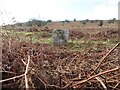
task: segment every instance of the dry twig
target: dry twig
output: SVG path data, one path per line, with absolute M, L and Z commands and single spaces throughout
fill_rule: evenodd
M 112 90 L 115 90 L 120 83 L 120 80 L 114 87 Z
M 103 86 L 104 90 L 107 90 L 107 88 L 101 79 L 102 78 L 96 77 L 95 77 L 101 84 Z
M 27 76 L 29 66 L 30 60 L 30 55 L 28 55 L 28 61 L 26 66 L 25 77 L 25 84 L 27 90 L 29 88 Z
M 92 76 L 85 80 L 80 81 L 77 83 L 73 85 L 73 87 L 77 86 L 86 82 L 92 79 L 101 75 L 115 71 L 119 70 L 120 68 L 120 67 L 118 67 L 116 68 L 102 72 L 98 74 Z
M 9 81 L 13 79 L 19 78 L 24 76 L 26 74 L 22 74 L 22 75 L 11 77 L 13 78 L 3 79 L 5 80 L 0 80 L 0 83 L 2 83 L 6 81 Z
M 106 55 L 102 58 L 97 66 L 94 70 L 90 75 L 91 76 L 94 72 L 95 71 L 99 68 L 102 63 L 111 52 L 118 46 L 119 46 L 120 42 L 118 42 Z

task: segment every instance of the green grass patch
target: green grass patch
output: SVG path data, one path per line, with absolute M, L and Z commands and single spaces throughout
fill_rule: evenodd
M 67 47 L 72 49 L 73 50 L 83 51 L 84 50 L 88 48 L 92 48 L 97 51 L 99 51 L 99 49 L 98 45 L 108 48 L 111 48 L 118 42 L 116 41 L 111 40 L 107 41 L 101 41 L 103 40 L 99 41 L 95 41 L 89 40 L 79 39 L 81 40 L 72 40 L 74 41 L 69 40 L 68 45 Z
M 82 51 L 88 48 L 92 48 L 96 51 L 99 51 L 99 45 L 107 48 L 111 48 L 119 41 L 115 38 L 109 39 L 105 41 L 106 40 L 100 40 L 96 41 L 82 38 L 82 39 L 69 40 L 68 43 L 69 44 L 65 47 L 70 50 L 75 50 Z M 34 32 L 18 31 L 13 31 L 5 30 L 1 30 L 2 35 L 3 33 L 3 38 L 7 39 L 5 38 L 8 37 L 9 39 L 8 35 L 9 33 L 9 36 L 16 38 L 17 38 L 21 41 L 32 42 L 42 43 L 52 45 L 52 37 L 46 38 L 42 38 L 41 35 L 46 34 L 46 35 L 50 35 L 52 36 L 51 33 L 46 32 L 42 31 L 38 32 Z

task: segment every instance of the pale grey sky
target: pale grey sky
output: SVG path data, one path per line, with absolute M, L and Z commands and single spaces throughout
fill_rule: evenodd
M 6 23 L 10 23 L 12 22 L 11 19 L 13 16 L 19 23 L 19 21 L 21 22 L 26 21 L 32 18 L 35 18 L 43 20 L 48 20 L 48 19 L 56 21 L 68 19 L 69 20 L 73 20 L 75 17 L 77 20 L 92 19 L 107 19 L 118 18 L 118 1 L 120 0 L 0 0 L 0 20 L 0 24 L 4 22 Z M 4 13 L 1 13 L 2 12 Z

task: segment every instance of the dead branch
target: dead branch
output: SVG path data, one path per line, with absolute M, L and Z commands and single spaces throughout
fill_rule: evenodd
M 109 51 L 100 61 L 96 68 L 94 70 L 90 75 L 91 76 L 94 72 L 95 71 L 99 68 L 102 63 L 111 52 L 118 46 L 119 46 L 120 42 L 119 42 L 110 50 Z
M 11 77 L 13 78 L 3 79 L 5 80 L 0 80 L 0 83 L 2 83 L 6 81 L 10 81 L 10 80 L 23 77 L 25 74 L 22 74 L 22 75 Z
M 120 83 L 120 80 L 113 88 L 112 90 L 115 90 Z
M 119 70 L 120 68 L 120 67 L 118 67 L 116 68 L 102 72 L 93 76 L 92 76 L 85 80 L 80 81 L 72 86 L 74 86 L 74 87 L 81 84 L 86 82 L 92 79 L 101 75 L 115 71 Z
M 95 77 L 101 84 L 103 86 L 104 90 L 107 90 L 107 87 L 106 86 L 101 79 L 102 78 L 96 77 Z
M 30 62 L 30 55 L 28 55 L 28 61 L 26 66 L 25 77 L 25 84 L 27 90 L 29 88 L 27 76 L 29 66 Z
M 22 61 L 25 66 L 26 64 L 27 63 L 23 61 L 23 59 L 20 60 Z

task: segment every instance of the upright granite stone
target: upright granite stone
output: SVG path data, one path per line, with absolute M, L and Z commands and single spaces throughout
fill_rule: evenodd
M 53 45 L 56 46 L 66 46 L 68 42 L 69 36 L 69 30 L 55 29 L 53 31 L 53 38 L 52 36 L 53 40 Z

